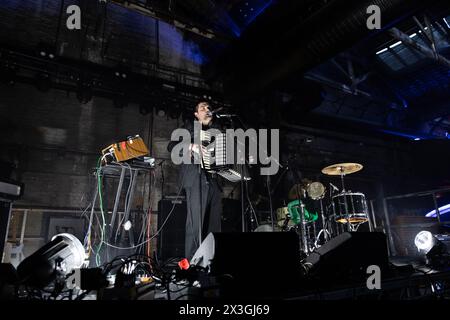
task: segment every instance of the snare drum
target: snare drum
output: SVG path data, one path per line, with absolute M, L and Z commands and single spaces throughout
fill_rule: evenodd
M 368 221 L 367 206 L 365 198 L 365 195 L 361 193 L 344 192 L 338 195 L 337 195 L 332 198 L 333 208 L 335 214 L 335 218 L 336 222 L 341 223 L 360 224 Z

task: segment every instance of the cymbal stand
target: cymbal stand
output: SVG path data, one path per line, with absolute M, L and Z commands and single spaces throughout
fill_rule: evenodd
M 344 181 L 345 173 L 344 174 L 343 169 L 341 166 L 340 169 L 341 175 L 340 173 L 341 180 L 342 192 L 343 192 L 347 191 L 345 189 L 345 185 Z

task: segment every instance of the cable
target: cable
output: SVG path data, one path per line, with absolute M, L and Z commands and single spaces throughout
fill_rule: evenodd
M 147 232 L 146 237 L 147 235 L 147 240 L 149 240 L 150 237 L 151 226 L 150 225 L 153 205 L 153 199 L 151 196 L 151 191 L 149 194 L 150 200 L 149 207 L 149 211 L 147 225 Z M 153 185 L 150 190 L 153 190 L 156 186 L 156 180 L 154 176 L 154 171 L 151 171 L 150 178 L 151 182 L 153 182 Z M 147 255 L 150 256 L 151 254 L 151 243 L 152 242 L 148 241 L 147 245 Z
M 126 211 L 128 207 L 128 203 L 131 190 L 133 183 L 134 178 L 133 177 L 133 172 L 131 166 L 128 164 L 127 164 L 130 171 L 130 174 L 129 185 L 127 189 L 127 192 L 125 196 L 125 211 L 126 213 Z M 125 213 L 124 214 L 121 218 L 119 222 L 118 226 L 116 230 L 115 237 L 115 242 L 117 242 L 117 239 L 120 228 L 121 227 L 123 222 L 124 222 L 125 217 Z M 125 166 L 123 165 L 119 163 L 120 166 Z M 113 228 L 115 227 L 113 226 L 112 226 Z
M 259 222 L 255 211 L 254 209 L 251 201 L 249 195 L 248 185 L 248 181 L 245 181 L 245 187 L 247 200 L 249 204 L 250 208 L 251 211 L 254 217 L 256 222 L 256 226 L 258 227 L 259 226 Z
M 149 192 L 149 206 L 146 211 L 142 210 L 142 220 L 141 231 L 138 239 L 138 243 L 140 243 L 143 239 L 147 237 L 147 231 L 149 223 L 151 219 L 151 217 L 149 214 L 151 208 L 152 202 L 151 196 L 151 192 Z M 138 250 L 141 251 L 141 249 L 144 254 L 147 248 L 143 247 Z M 145 188 L 143 188 L 143 191 L 142 198 L 144 198 L 145 192 Z M 150 180 L 149 185 L 152 184 Z
M 102 184 L 101 163 L 101 157 L 100 157 L 98 162 L 97 175 L 98 187 L 99 201 L 100 209 L 102 217 L 102 224 L 100 228 L 100 232 L 101 238 L 100 243 L 97 250 L 96 257 L 96 259 L 97 267 L 100 263 L 99 254 L 105 239 L 105 227 L 106 225 L 104 212 L 103 208 L 102 187 L 101 189 Z
M 115 246 L 107 242 L 103 242 L 108 246 L 116 249 L 127 250 L 138 248 L 147 243 L 157 236 L 158 236 L 160 232 L 161 232 L 168 220 L 171 216 L 175 208 L 176 204 L 177 203 L 174 203 L 171 209 L 166 218 L 160 227 L 155 234 L 146 240 L 142 242 L 137 245 L 129 247 L 121 247 Z M 177 194 L 177 198 L 180 195 L 183 188 L 182 183 L 181 183 Z M 184 172 L 182 180 L 183 181 L 185 177 L 185 172 Z

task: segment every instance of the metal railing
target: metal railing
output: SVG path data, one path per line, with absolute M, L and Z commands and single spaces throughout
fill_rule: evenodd
M 376 216 L 381 216 L 375 214 L 374 205 L 375 202 L 381 200 L 382 202 L 382 210 L 384 219 L 381 221 L 384 221 L 384 231 L 388 237 L 389 251 L 391 256 L 396 255 L 396 251 L 393 238 L 391 222 L 391 218 L 388 207 L 388 201 L 411 198 L 424 197 L 432 197 L 432 198 L 436 213 L 436 222 L 441 226 L 441 214 L 439 210 L 439 206 L 437 200 L 437 194 L 450 192 L 450 188 L 445 188 L 441 189 L 437 189 L 417 192 L 399 195 L 390 196 L 379 199 L 374 199 L 369 201 L 370 204 L 369 213 L 372 217 L 375 230 L 377 227 Z

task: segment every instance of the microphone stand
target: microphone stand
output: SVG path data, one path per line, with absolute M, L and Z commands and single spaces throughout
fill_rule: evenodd
M 267 178 L 268 193 L 269 197 L 270 215 L 272 231 L 275 231 L 274 217 L 272 205 L 272 193 L 270 189 L 270 175 L 268 175 Z M 227 117 L 236 117 L 239 121 L 244 130 L 248 130 L 248 128 L 245 124 L 244 122 L 239 115 L 235 114 L 230 114 L 232 115 L 227 115 Z M 272 158 L 276 163 L 279 167 L 284 168 L 279 162 L 278 159 Z M 252 141 L 258 145 L 258 141 L 254 141 L 254 140 L 250 138 Z M 267 152 L 266 155 L 267 157 Z
M 242 228 L 242 232 L 245 232 L 246 228 L 245 227 L 245 221 L 244 200 L 244 179 L 245 165 L 247 161 L 244 154 L 244 164 L 240 164 L 241 184 L 241 210 Z M 232 118 L 236 117 L 244 130 L 247 130 L 248 128 L 243 121 L 240 116 L 236 114 L 232 114 L 222 115 L 216 113 L 215 116 L 220 119 L 221 118 L 228 118 L 230 122 L 233 129 L 235 129 L 235 126 Z M 269 195 L 270 209 L 270 214 L 272 229 L 274 232 L 274 220 L 272 204 L 271 197 L 272 196 L 270 188 L 270 175 L 267 178 L 267 183 Z M 279 167 L 283 168 L 283 166 L 279 163 L 278 159 L 271 158 L 276 162 Z M 257 146 L 258 142 L 251 139 Z
M 199 149 L 200 164 L 198 164 L 199 184 L 199 209 L 200 207 L 199 223 L 200 223 L 198 235 L 198 246 L 197 248 L 201 246 L 202 240 L 203 218 L 203 197 L 202 184 L 203 186 L 202 179 L 202 165 L 203 161 L 202 144 L 201 137 L 199 137 L 200 142 Z
M 294 166 L 293 171 L 296 178 L 297 178 L 297 186 L 293 186 L 296 188 L 297 197 L 300 203 L 301 222 L 301 231 L 302 235 L 301 236 L 303 244 L 303 250 L 305 255 L 308 256 L 309 254 L 309 243 L 307 233 L 306 223 L 305 216 L 305 204 L 301 200 L 300 191 L 298 187 L 296 187 L 302 185 L 301 179 L 298 173 L 295 169 L 295 167 Z
M 246 232 L 245 214 L 244 201 L 245 201 L 244 196 L 244 165 L 240 163 L 239 168 L 239 169 L 241 177 L 240 183 L 241 195 L 241 230 L 242 232 Z M 232 128 L 235 129 L 235 125 L 233 119 L 234 116 L 237 116 L 235 115 L 230 115 L 228 118 L 230 122 Z M 215 116 L 218 118 L 223 118 L 218 115 Z M 245 159 L 245 154 L 244 157 Z
M 241 191 L 241 227 L 242 225 L 241 231 L 246 233 L 247 228 L 245 216 L 246 211 L 245 208 L 245 201 L 244 188 L 249 185 L 246 184 L 248 183 L 245 179 L 245 172 L 246 172 L 245 168 L 247 161 L 244 153 L 244 164 L 238 164 L 239 170 L 241 177 L 240 183 Z M 237 114 L 233 114 L 221 115 L 216 113 L 212 113 L 216 116 L 216 118 L 220 119 L 224 118 L 228 119 L 231 125 L 232 129 L 236 129 L 235 123 L 232 118 L 237 118 L 240 124 L 244 130 L 247 130 L 247 127 L 242 120 Z M 271 214 L 272 223 L 273 221 L 272 212 Z M 256 143 L 258 141 L 253 141 Z

